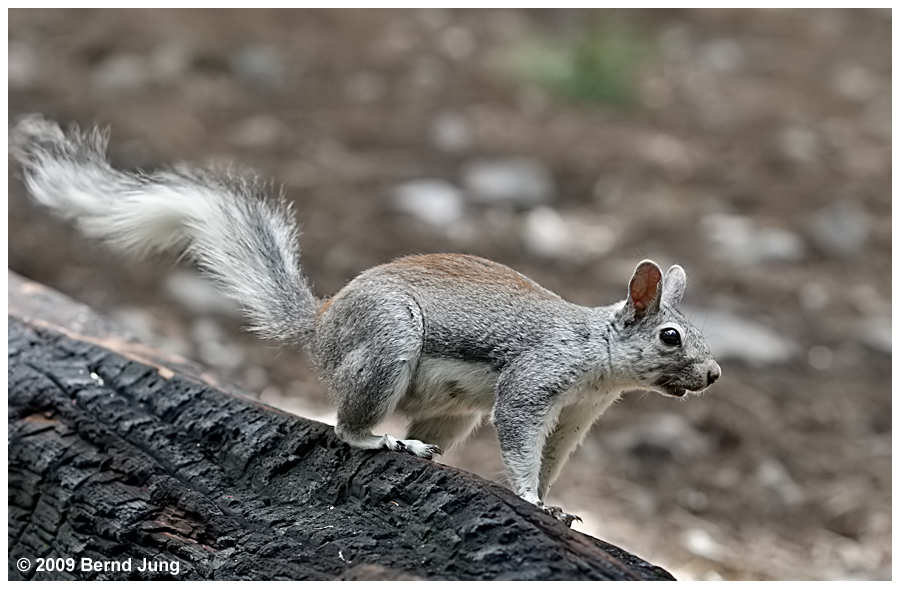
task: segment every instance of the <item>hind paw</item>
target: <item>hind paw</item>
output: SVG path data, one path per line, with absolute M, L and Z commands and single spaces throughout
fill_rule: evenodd
M 442 454 L 441 450 L 438 446 L 424 443 L 420 441 L 412 439 L 404 440 L 399 440 L 386 433 L 382 438 L 384 447 L 393 451 L 406 452 L 430 460 L 433 456 Z

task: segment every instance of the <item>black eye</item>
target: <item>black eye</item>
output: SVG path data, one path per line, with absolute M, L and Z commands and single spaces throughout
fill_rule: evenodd
M 681 346 L 681 338 L 679 333 L 676 329 L 672 328 L 665 328 L 660 333 L 660 338 L 662 342 L 668 345 L 673 346 Z

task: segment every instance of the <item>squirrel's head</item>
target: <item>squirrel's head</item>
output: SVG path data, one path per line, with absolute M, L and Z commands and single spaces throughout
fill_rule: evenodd
M 616 312 L 614 320 L 624 354 L 622 367 L 641 387 L 671 396 L 682 397 L 688 393 L 699 393 L 715 382 L 721 374 L 721 369 L 712 356 L 703 335 L 677 309 L 684 292 L 687 278 L 683 269 L 677 265 L 671 266 L 664 278 L 658 265 L 649 260 L 644 260 L 637 267 L 630 281 L 627 300 Z

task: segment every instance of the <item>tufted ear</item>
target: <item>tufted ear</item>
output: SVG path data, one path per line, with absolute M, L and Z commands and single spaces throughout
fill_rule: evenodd
M 668 305 L 675 308 L 680 302 L 684 293 L 686 285 L 686 274 L 682 267 L 673 264 L 667 272 L 663 284 L 662 300 Z
M 626 310 L 628 314 L 638 319 L 656 313 L 659 309 L 663 282 L 661 270 L 658 265 L 649 260 L 644 260 L 637 267 L 630 281 L 628 297 L 626 301 Z

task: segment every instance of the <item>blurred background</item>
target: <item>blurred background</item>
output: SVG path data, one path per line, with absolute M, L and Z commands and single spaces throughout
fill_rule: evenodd
M 584 518 L 575 527 L 633 552 L 684 579 L 889 579 L 891 571 L 891 10 L 491 10 L 331 11 L 9 10 L 9 120 L 33 110 L 59 120 L 112 127 L 110 155 L 115 165 L 149 169 L 178 160 L 246 166 L 282 184 L 302 226 L 303 263 L 319 295 L 329 295 L 365 268 L 411 253 L 463 251 L 510 265 L 575 303 L 594 305 L 622 300 L 634 265 L 643 258 L 684 266 L 690 279 L 684 304 L 722 364 L 723 378 L 702 397 L 681 401 L 633 392 L 605 414 L 551 491 L 550 501 Z M 315 419 L 332 421 L 331 408 L 302 354 L 247 335 L 235 304 L 216 295 L 190 266 L 171 259 L 133 263 L 86 242 L 26 202 L 17 169 L 9 167 L 9 266 L 15 271 L 68 293 L 119 320 L 146 341 L 211 366 L 269 404 Z M 502 483 L 503 471 L 492 428 L 488 424 L 442 460 Z

